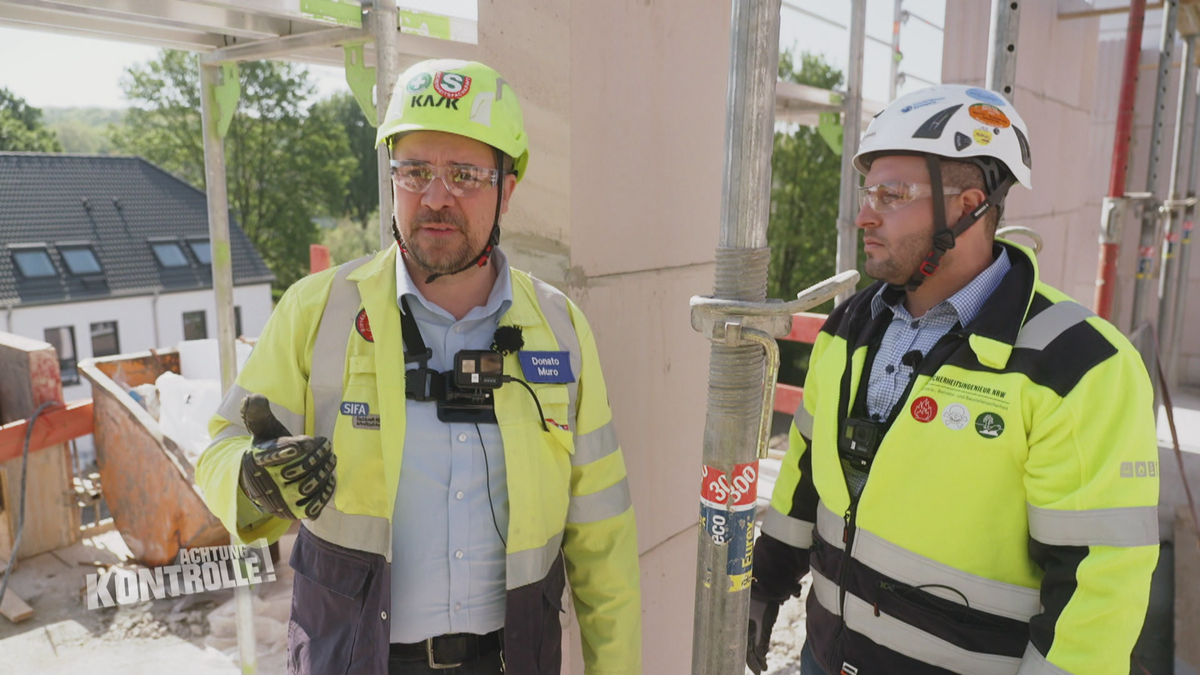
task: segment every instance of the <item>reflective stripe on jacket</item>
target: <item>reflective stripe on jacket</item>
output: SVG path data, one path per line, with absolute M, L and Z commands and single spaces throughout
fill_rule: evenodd
M 249 360 L 209 426 L 213 442 L 197 463 L 196 478 L 210 508 L 240 541 L 275 540 L 288 528 L 288 521 L 263 516 L 237 488 L 240 459 L 249 442 L 238 413 L 241 400 L 250 392 L 266 395 L 277 418 L 292 432 L 328 436 L 338 460 L 336 494 L 317 519 L 302 523 L 311 536 L 300 538 L 292 559 L 298 575 L 331 592 L 307 607 L 294 602 L 291 630 L 304 632 L 303 639 L 289 640 L 294 659 L 304 641 L 312 672 L 385 673 L 386 668 L 392 516 L 402 459 L 406 407 L 403 347 L 395 279 L 395 245 L 386 251 L 306 278 L 291 287 L 280 301 Z M 640 673 L 640 600 L 636 529 L 623 458 L 613 427 L 594 338 L 583 314 L 561 292 L 525 273 L 512 270 L 513 303 L 499 325 L 521 327 L 526 351 L 568 351 L 576 382 L 569 384 L 531 384 L 548 424 L 544 432 L 536 403 L 524 387 L 511 385 L 495 390 L 496 414 L 504 443 L 510 517 L 507 538 L 506 664 L 509 673 L 558 673 L 561 636 L 558 617 L 565 578 L 570 578 L 588 673 Z M 332 556 L 362 572 L 363 584 L 322 584 L 324 562 Z M 384 627 L 359 631 L 351 646 L 338 623 L 360 615 L 368 587 L 367 605 L 379 608 L 361 616 Z M 524 380 L 517 354 L 505 357 L 505 373 Z M 342 401 L 366 404 L 349 411 L 343 415 Z M 378 584 L 370 583 L 376 568 L 384 570 Z
M 813 348 L 802 407 L 796 412 L 789 445 L 755 553 L 755 595 L 777 601 L 799 592 L 799 578 L 811 568 L 813 580 L 808 602 L 808 637 L 818 660 L 832 673 L 848 664 L 861 673 L 962 673 L 970 675 L 1124 674 L 1147 609 L 1151 573 L 1157 562 L 1157 449 L 1151 387 L 1139 355 L 1117 329 L 1039 280 L 1033 252 L 1006 242 L 996 242 L 1008 248 L 1014 266 L 967 329 L 952 331 L 928 352 L 877 453 L 858 503 L 848 493 L 837 449 L 840 424 L 855 407 L 873 342 L 888 323 L 889 312 L 871 320 L 869 305 L 879 283 L 861 292 L 833 311 Z

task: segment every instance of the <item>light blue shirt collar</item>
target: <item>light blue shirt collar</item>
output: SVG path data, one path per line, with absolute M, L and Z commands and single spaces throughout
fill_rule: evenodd
M 513 296 L 510 268 L 506 256 L 500 249 L 495 248 L 489 263 L 497 268 L 497 279 L 493 286 L 485 305 L 472 308 L 461 320 L 476 320 L 493 316 L 502 316 L 512 304 Z M 442 318 L 451 323 L 458 322 L 449 312 L 425 298 L 413 281 L 403 260 L 403 253 L 396 255 L 397 303 L 406 296 L 414 298 L 431 314 Z
M 926 316 L 935 316 L 948 313 L 956 314 L 959 325 L 968 326 L 979 313 L 987 300 L 996 289 L 1012 266 L 1006 249 L 1000 246 L 1000 253 L 991 265 L 951 297 L 929 310 Z M 903 305 L 902 298 L 894 304 L 888 304 L 883 295 L 889 286 L 884 285 L 874 296 L 871 304 L 872 318 L 876 317 L 886 307 L 890 307 L 898 318 L 912 319 Z

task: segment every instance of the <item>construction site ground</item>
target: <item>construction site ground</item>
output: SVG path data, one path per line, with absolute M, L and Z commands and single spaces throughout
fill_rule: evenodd
M 84 672 L 99 675 L 170 672 L 176 675 L 235 675 L 239 672 L 232 589 L 90 610 L 85 603 L 86 576 L 114 567 L 136 570 L 137 564 L 118 531 L 109 526 L 106 531 L 86 537 L 75 545 L 21 560 L 11 575 L 10 588 L 34 610 L 33 617 L 15 624 L 0 617 L 0 672 L 16 675 L 62 675 Z M 255 587 L 254 612 L 259 674 L 267 675 L 286 674 L 286 638 L 293 572 L 287 564 L 295 533 L 281 539 L 275 580 Z M 809 587 L 805 578 L 803 595 L 784 604 L 773 632 L 767 670 L 768 675 L 799 675 L 800 650 L 805 640 L 805 601 Z M 1175 394 L 1175 419 L 1193 488 L 1200 485 L 1200 440 L 1200 390 L 1184 389 Z M 1159 438 L 1162 464 L 1170 463 L 1171 470 L 1164 471 L 1163 499 L 1177 499 L 1171 480 L 1179 481 L 1164 410 L 1159 413 Z M 770 444 L 777 454 L 786 448 L 789 418 L 779 415 Z M 1177 611 L 1191 612 L 1196 598 L 1177 596 Z M 765 490 L 773 484 L 771 461 L 764 459 L 763 476 Z

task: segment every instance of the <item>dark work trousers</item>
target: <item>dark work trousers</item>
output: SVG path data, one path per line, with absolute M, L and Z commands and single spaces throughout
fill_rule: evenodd
M 800 675 L 827 675 L 826 671 L 820 666 L 814 657 L 810 643 L 806 640 L 801 653 L 801 666 Z
M 394 658 L 389 658 L 388 665 L 388 675 L 500 675 L 504 672 L 500 653 L 496 652 L 465 663 L 457 668 L 441 669 L 435 669 L 430 667 L 427 661 L 415 660 L 402 660 Z

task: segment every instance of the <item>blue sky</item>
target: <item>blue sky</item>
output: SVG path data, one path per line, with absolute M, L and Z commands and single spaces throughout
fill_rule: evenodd
M 149 61 L 157 55 L 159 49 L 133 44 L 0 27 L 0 84 L 36 107 L 91 107 L 122 108 L 126 105 L 118 83 L 128 66 Z M 822 54 L 832 64 L 844 70 L 848 63 L 849 33 L 832 24 L 848 25 L 850 2 L 821 0 L 782 0 L 780 47 Z M 901 27 L 902 70 L 926 80 L 940 81 L 942 49 L 941 32 L 914 18 Z M 864 56 L 864 96 L 875 101 L 888 100 L 889 47 L 868 39 Z M 890 42 L 892 29 L 893 0 L 867 0 L 867 35 Z M 470 18 L 476 18 L 476 0 L 404 0 L 403 5 L 426 10 L 437 7 L 440 12 Z M 340 68 L 309 66 L 320 97 L 348 89 Z M 945 0 L 904 0 L 904 8 L 940 27 L 944 23 Z M 909 80 L 899 93 L 926 86 L 923 82 Z

